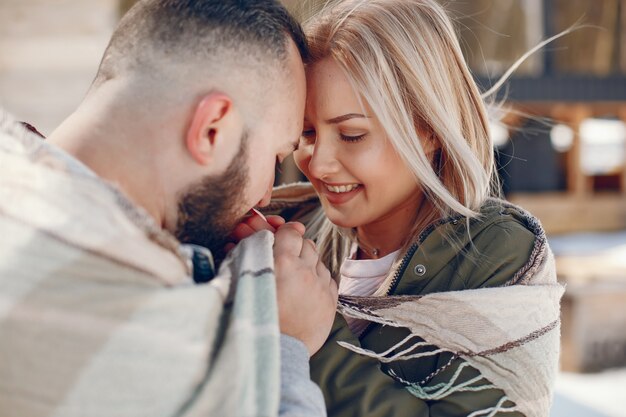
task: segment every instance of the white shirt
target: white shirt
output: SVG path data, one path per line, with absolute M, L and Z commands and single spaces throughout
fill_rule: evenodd
M 387 276 L 400 250 L 395 251 L 379 259 L 371 259 L 359 260 L 353 259 L 356 254 L 356 246 L 354 246 L 351 257 L 345 259 L 340 269 L 340 273 L 341 277 L 339 287 L 339 292 L 341 295 L 360 296 L 369 296 L 373 295 L 383 282 Z M 365 320 L 357 319 L 349 317 L 345 317 L 351 331 L 356 335 L 360 335 L 370 322 Z

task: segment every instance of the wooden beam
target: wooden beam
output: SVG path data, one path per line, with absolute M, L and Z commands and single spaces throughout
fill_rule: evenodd
M 567 193 L 516 193 L 507 197 L 510 201 L 526 209 L 540 219 L 548 234 L 557 234 L 588 231 L 610 231 L 626 229 L 626 200 L 621 193 L 605 193 L 582 197 Z
M 581 162 L 581 148 L 580 127 L 583 121 L 588 118 L 593 116 L 593 112 L 590 106 L 581 104 L 571 108 L 571 120 L 570 125 L 575 133 L 572 147 L 567 154 L 567 170 L 566 174 L 568 191 L 578 197 L 584 197 L 591 193 L 588 180 L 582 169 Z
M 624 160 L 622 166 L 621 181 L 620 185 L 622 196 L 626 199 L 626 140 L 623 145 L 624 149 Z M 626 123 L 626 104 L 619 107 L 618 117 L 622 122 Z M 626 1 L 624 5 L 626 9 Z M 626 10 L 624 13 L 626 17 Z M 626 29 L 624 32 L 626 33 Z

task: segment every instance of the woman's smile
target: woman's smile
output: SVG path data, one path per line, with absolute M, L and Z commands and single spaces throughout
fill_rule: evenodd
M 320 182 L 320 192 L 329 203 L 333 205 L 338 205 L 346 203 L 354 198 L 359 193 L 363 190 L 363 185 L 354 183 L 350 184 L 331 184 L 323 182 Z

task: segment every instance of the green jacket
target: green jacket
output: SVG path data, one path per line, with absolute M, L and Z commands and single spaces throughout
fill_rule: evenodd
M 474 392 L 458 392 L 436 401 L 424 401 L 414 396 L 405 389 L 405 385 L 388 375 L 390 371 L 405 381 L 432 386 L 448 381 L 463 361 L 449 353 L 383 364 L 374 359 L 356 354 L 338 345 L 339 340 L 377 352 L 382 352 L 395 345 L 409 334 L 409 330 L 372 323 L 358 338 L 352 334 L 342 316 L 338 314 L 327 342 L 311 360 L 312 379 L 322 388 L 330 417 L 365 416 L 379 417 L 388 416 L 438 416 L 445 417 L 466 416 L 477 410 L 483 410 L 495 405 L 503 394 L 500 390 L 493 389 Z M 431 293 L 517 284 L 516 280 L 528 266 L 530 255 L 543 232 L 535 219 L 516 207 L 501 200 L 490 199 L 481 210 L 482 218 L 470 221 L 468 235 L 466 222 L 458 218 L 442 220 L 422 233 L 404 257 L 395 274 L 395 279 L 387 295 L 423 295 Z M 292 200 L 286 204 L 282 199 L 279 211 L 284 214 L 303 213 L 302 203 L 296 211 Z M 468 367 L 459 376 L 464 382 L 480 374 L 476 369 Z M 506 416 L 522 416 L 507 411 Z M 420 339 L 412 339 L 412 343 L 418 343 Z M 309 199 L 304 205 L 312 206 Z

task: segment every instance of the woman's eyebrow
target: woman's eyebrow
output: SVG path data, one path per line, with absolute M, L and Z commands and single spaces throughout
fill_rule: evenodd
M 362 114 L 354 113 L 350 113 L 348 114 L 342 115 L 337 117 L 326 120 L 326 123 L 331 124 L 336 124 L 354 118 L 368 118 L 370 117 Z

